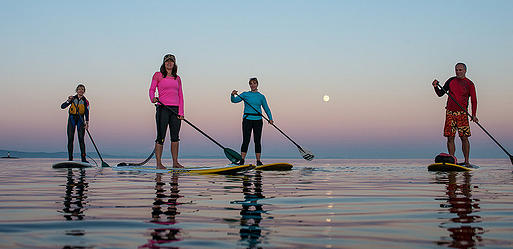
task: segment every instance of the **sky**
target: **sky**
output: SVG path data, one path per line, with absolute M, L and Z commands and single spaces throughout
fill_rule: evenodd
M 73 94 L 78 82 L 86 85 L 86 96 L 91 104 L 90 132 L 102 153 L 145 157 L 153 149 L 155 137 L 155 107 L 149 102 L 148 91 L 152 75 L 159 69 L 164 54 L 176 54 L 179 75 L 182 79 L 185 102 L 185 118 L 229 149 L 240 150 L 242 104 L 232 104 L 228 97 L 232 90 L 247 91 L 249 77 L 259 77 L 259 91 L 267 97 L 276 125 L 299 144 L 321 158 L 430 158 L 446 149 L 442 134 L 446 97 L 438 98 L 430 85 L 434 78 L 442 82 L 454 75 L 454 65 L 458 62 L 467 63 L 467 75 L 477 86 L 479 122 L 505 147 L 513 153 L 513 116 L 510 112 L 513 102 L 513 33 L 513 1 L 368 1 L 144 1 L 2 1 L 0 12 L 0 85 L 0 149 L 39 152 L 66 152 L 66 133 L 67 111 L 60 109 L 60 104 Z M 180 152 L 182 156 L 223 156 L 222 150 L 186 124 L 182 122 Z M 300 157 L 296 147 L 270 125 L 265 124 L 263 134 L 263 157 Z M 474 157 L 502 158 L 506 155 L 475 124 L 471 124 L 471 152 Z M 89 154 L 94 156 L 92 144 L 86 139 Z M 461 157 L 460 143 L 457 139 L 457 156 Z M 330 102 L 323 102 L 323 95 L 330 95 Z M 251 156 L 254 147 L 251 142 L 249 150 Z M 164 149 L 169 151 L 169 138 Z

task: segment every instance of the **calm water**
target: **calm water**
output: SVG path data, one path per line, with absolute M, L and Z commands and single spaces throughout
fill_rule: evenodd
M 482 167 L 478 171 L 461 173 L 431 173 L 425 168 L 432 160 L 315 160 L 311 162 L 300 160 L 264 160 L 268 162 L 290 161 L 296 166 L 290 172 L 250 172 L 233 176 L 209 175 L 183 175 L 119 172 L 108 168 L 53 170 L 51 164 L 60 159 L 0 159 L 0 247 L 5 248 L 257 248 L 422 248 L 450 247 L 513 248 L 513 168 L 508 160 L 477 159 L 472 162 Z M 182 160 L 183 164 L 196 166 L 225 164 L 225 160 Z M 106 160 L 113 166 L 123 160 Z

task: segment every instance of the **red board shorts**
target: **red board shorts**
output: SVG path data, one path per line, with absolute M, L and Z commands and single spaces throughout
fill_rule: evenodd
M 469 122 L 466 112 L 462 111 L 452 111 L 446 110 L 446 116 L 444 128 L 444 136 L 447 137 L 454 137 L 457 131 L 459 136 L 462 137 L 470 137 L 471 135 L 470 129 Z

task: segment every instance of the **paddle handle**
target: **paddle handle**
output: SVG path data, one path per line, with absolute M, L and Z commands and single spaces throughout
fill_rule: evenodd
M 266 117 L 259 111 L 254 107 L 245 99 L 243 97 L 236 93 L 235 95 L 237 95 L 239 97 L 254 110 L 267 121 L 270 122 L 270 120 Z M 274 124 L 270 124 L 273 126 L 283 135 L 288 139 L 295 145 L 300 149 L 303 150 L 301 147 L 280 129 L 275 125 Z
M 199 132 L 209 139 L 217 145 L 222 148 L 224 149 L 226 148 L 212 138 L 197 127 L 193 124 L 184 118 L 182 120 L 184 121 Z M 160 105 L 165 107 L 168 110 L 174 114 L 178 116 L 180 115 L 173 110 L 167 106 L 163 104 L 160 100 L 157 99 L 157 101 Z
M 495 142 L 511 159 L 513 157 L 495 138 L 478 122 L 477 121 L 473 121 Z M 437 83 L 435 84 L 441 89 L 460 107 L 469 117 L 474 118 L 467 110 L 460 105 L 452 95 Z

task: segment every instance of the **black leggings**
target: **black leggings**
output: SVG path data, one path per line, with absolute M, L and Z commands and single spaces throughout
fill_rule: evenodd
M 67 129 L 68 143 L 67 148 L 68 146 L 68 156 L 71 161 L 73 158 L 73 149 L 74 141 L 75 127 L 77 127 L 78 132 L 79 148 L 80 146 L 81 156 L 83 158 L 85 158 L 86 153 L 85 148 L 85 143 L 84 139 L 85 133 L 85 127 L 83 123 L 78 121 L 78 117 L 69 117 L 68 122 Z M 70 119 L 75 119 L 74 122 Z
M 178 106 L 169 106 L 165 107 L 158 105 L 156 109 L 156 115 L 157 137 L 155 142 L 161 145 L 163 145 L 166 134 L 167 128 L 169 125 L 170 132 L 171 142 L 179 142 L 179 133 L 181 125 L 181 121 L 178 117 L 176 113 L 178 113 Z M 168 107 L 176 112 L 174 113 L 168 110 Z
M 254 141 L 255 147 L 255 153 L 261 153 L 261 138 L 263 125 L 263 121 L 261 120 L 253 120 L 243 119 L 242 125 L 243 137 L 243 142 L 241 148 L 241 152 L 247 153 L 252 131 L 253 130 Z

